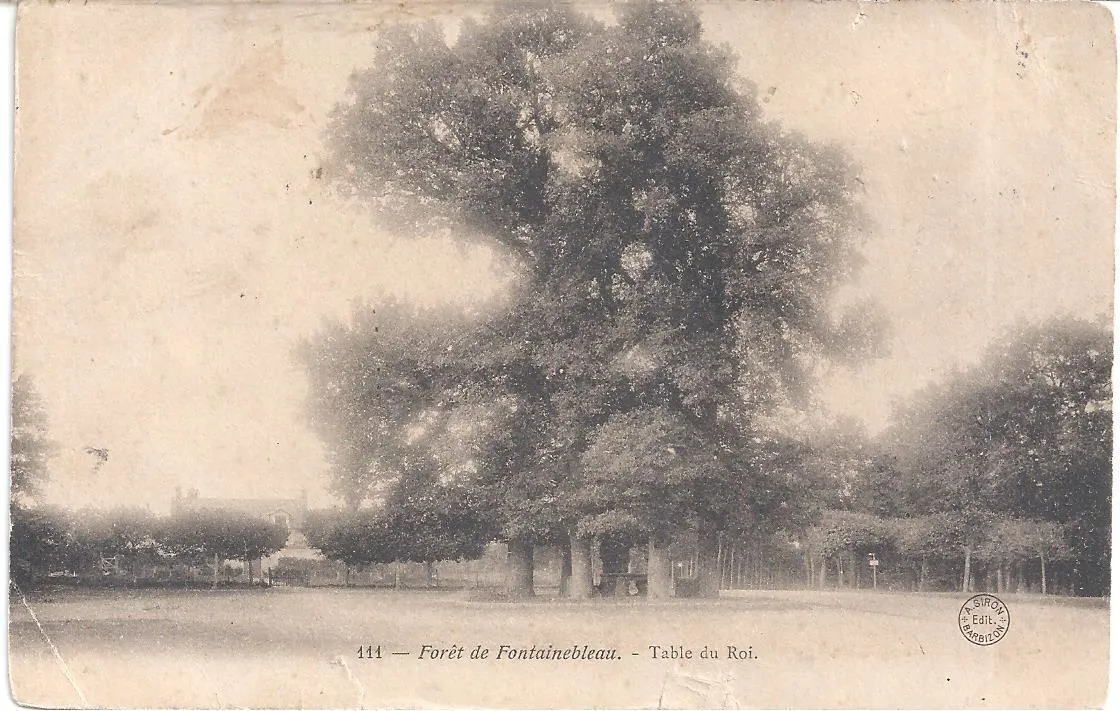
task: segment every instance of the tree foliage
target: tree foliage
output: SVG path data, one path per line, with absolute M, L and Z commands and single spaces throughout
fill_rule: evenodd
M 472 492 L 459 489 L 445 489 L 417 494 L 410 494 L 386 507 L 314 511 L 309 513 L 305 532 L 309 546 L 318 550 L 326 557 L 353 566 L 400 561 L 429 562 L 478 558 L 496 533 L 493 526 L 471 502 Z
M 1060 561 L 1069 559 L 1072 554 L 1062 526 L 1053 522 L 1017 519 L 1000 519 L 989 528 L 984 540 L 980 545 L 977 552 L 980 557 L 997 564 L 1008 564 L 1031 560 Z
M 214 559 L 252 561 L 272 554 L 282 549 L 288 539 L 288 530 L 284 526 L 246 513 L 217 509 L 195 509 L 174 514 L 158 523 L 158 542 L 161 550 L 183 562 L 200 563 Z
M 34 582 L 37 576 L 60 571 L 105 573 L 104 561 L 115 561 L 114 568 L 135 572 L 147 566 L 174 563 L 190 565 L 212 563 L 213 559 L 250 561 L 268 556 L 282 549 L 289 535 L 285 527 L 252 515 L 228 510 L 192 510 L 159 517 L 144 509 L 124 506 L 109 510 L 87 508 L 74 511 L 48 506 L 34 506 L 13 517 L 11 545 L 13 573 L 25 581 Z
M 305 535 L 309 546 L 317 550 L 329 559 L 339 561 L 349 566 L 362 566 L 374 563 L 387 563 L 396 560 L 396 553 L 394 549 L 394 534 L 388 527 L 386 519 L 367 509 L 348 510 L 324 510 L 309 512 L 306 523 Z
M 98 564 L 100 559 L 124 556 L 134 563 L 151 563 L 160 560 L 161 521 L 146 509 L 130 507 L 119 507 L 111 510 L 81 509 L 69 515 L 71 542 L 67 558 L 68 567 L 72 570 L 90 568 Z
M 501 304 L 459 328 L 431 331 L 422 318 L 415 325 L 417 346 L 406 356 L 370 317 L 327 330 L 308 341 L 315 398 L 334 382 L 355 405 L 333 433 L 348 444 L 334 447 L 336 479 L 358 470 L 366 489 L 402 487 L 396 453 L 401 436 L 426 416 L 425 437 L 444 428 L 462 407 L 478 417 L 464 481 L 474 488 L 507 539 L 556 540 L 577 523 L 589 532 L 628 529 L 661 535 L 696 518 L 725 521 L 736 511 L 727 493 L 773 491 L 750 443 L 757 415 L 806 392 L 809 369 L 820 357 L 848 355 L 870 339 L 864 319 L 836 319 L 828 307 L 831 294 L 855 271 L 860 215 L 850 164 L 839 152 L 813 144 L 764 121 L 752 89 L 734 74 L 734 57 L 703 40 L 700 20 L 692 8 L 669 2 L 620 6 L 616 24 L 606 24 L 562 4 L 499 6 L 479 22 L 466 21 L 450 45 L 435 23 L 396 26 L 383 31 L 372 68 L 357 72 L 328 129 L 337 186 L 365 201 L 398 234 L 448 233 L 484 245 L 508 266 L 509 290 Z M 327 354 L 341 342 L 353 357 L 340 377 Z M 434 436 L 420 467 L 446 473 L 452 465 L 433 456 Z M 657 457 L 677 436 L 690 443 L 676 455 Z
M 886 521 L 873 515 L 854 512 L 833 510 L 824 512 L 821 523 L 810 530 L 808 537 L 811 548 L 823 558 L 841 553 L 851 553 L 860 556 L 870 553 L 881 553 L 894 545 L 893 532 Z
M 510 403 L 484 399 L 468 379 L 458 380 L 456 365 L 463 365 L 457 353 L 472 336 L 462 311 L 422 309 L 387 298 L 376 308 L 355 308 L 350 323 L 329 323 L 312 339 L 304 340 L 297 351 L 311 379 L 309 410 L 311 423 L 325 445 L 331 473 L 331 489 L 354 509 L 364 503 L 383 504 L 388 498 L 421 485 L 469 480 L 477 468 L 481 439 Z M 495 374 L 494 366 L 484 360 L 474 364 L 480 373 Z
M 1028 520 L 1062 539 L 1055 549 L 1062 552 L 1067 544 L 1077 583 L 1085 594 L 1101 594 L 1108 590 L 1111 528 L 1112 370 L 1112 335 L 1104 324 L 1058 316 L 1043 323 L 1020 324 L 995 341 L 978 364 L 920 392 L 897 416 L 882 440 L 902 480 L 905 510 L 916 513 L 945 511 L 961 533 L 964 545 L 980 546 L 996 520 L 1017 521 L 996 526 L 997 539 L 986 542 L 1009 555 L 1023 543 Z
M 13 509 L 9 541 L 10 571 L 13 579 L 23 584 L 33 584 L 37 576 L 66 565 L 72 548 L 72 540 L 68 518 L 64 510 L 48 505 Z
M 24 506 L 40 495 L 49 475 L 48 465 L 57 445 L 49 438 L 47 418 L 40 397 L 29 376 L 23 374 L 13 380 L 11 395 L 11 438 L 10 479 L 12 502 L 14 506 Z
M 930 559 L 956 559 L 961 553 L 961 538 L 959 530 L 953 525 L 953 519 L 947 513 L 937 513 L 920 516 L 891 520 L 895 548 L 903 557 L 918 561 Z

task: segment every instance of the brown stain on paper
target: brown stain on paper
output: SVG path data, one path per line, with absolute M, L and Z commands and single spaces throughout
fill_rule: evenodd
M 207 103 L 206 95 L 211 93 L 211 85 L 207 85 L 198 91 L 199 104 L 204 103 L 199 124 L 189 135 L 193 138 L 215 138 L 247 122 L 259 122 L 286 129 L 291 127 L 290 115 L 304 112 L 305 108 L 297 99 L 294 92 L 281 82 L 286 62 L 281 42 L 277 42 L 253 52 L 212 95 Z

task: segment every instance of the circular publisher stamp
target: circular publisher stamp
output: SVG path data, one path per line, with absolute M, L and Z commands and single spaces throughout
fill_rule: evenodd
M 968 641 L 980 646 L 988 646 L 994 644 L 1004 638 L 1009 630 L 1010 618 L 1008 608 L 999 598 L 991 594 L 983 593 L 972 596 L 961 607 L 958 619 L 960 631 Z

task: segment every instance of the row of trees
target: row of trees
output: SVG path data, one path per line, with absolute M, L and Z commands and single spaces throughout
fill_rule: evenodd
M 237 511 L 199 509 L 179 511 L 167 516 L 157 516 L 145 508 L 125 507 L 107 510 L 88 508 L 74 511 L 44 504 L 43 490 L 49 478 L 49 462 L 57 446 L 50 438 L 46 413 L 32 381 L 24 374 L 13 380 L 10 475 L 11 489 L 10 569 L 13 578 L 24 584 L 34 584 L 45 574 L 62 571 L 93 573 L 106 570 L 106 565 L 135 575 L 152 566 L 212 564 L 216 586 L 219 562 L 229 560 L 254 561 L 283 549 L 288 537 L 287 527 Z
M 782 530 L 802 545 L 808 585 L 823 584 L 827 569 L 843 579 L 865 564 L 861 557 L 873 552 L 882 557 L 884 569 L 913 571 L 916 587 L 925 589 L 930 568 L 953 568 L 957 586 L 966 591 L 974 585 L 978 565 L 997 589 L 1028 577 L 1045 593 L 1057 567 L 1075 594 L 1108 594 L 1111 518 L 1111 337 L 1105 324 L 1066 318 L 1011 329 L 993 343 L 979 363 L 931 386 L 897 411 L 891 426 L 877 438 L 866 437 L 857 426 L 842 421 L 804 427 L 796 437 L 757 436 L 753 454 L 762 482 L 747 505 L 728 490 L 729 508 L 740 505 L 737 518 L 726 518 L 723 533 L 740 541 Z M 672 456 L 692 446 L 684 432 L 669 432 L 657 421 L 644 428 L 628 423 L 616 436 L 638 437 L 612 449 L 589 447 L 580 487 L 568 498 L 569 511 L 582 511 L 580 530 L 615 547 L 643 542 L 649 519 L 674 516 L 680 489 L 656 486 L 663 476 L 687 482 L 689 463 L 700 469 L 708 465 L 703 456 Z M 359 533 L 348 540 L 354 560 L 432 560 L 447 550 L 447 557 L 468 557 L 486 536 L 501 537 L 484 499 L 471 497 L 478 489 L 459 485 L 453 496 L 469 513 L 470 526 L 418 515 L 446 486 L 438 483 L 408 505 L 389 497 L 377 517 L 382 544 Z M 464 443 L 453 439 L 429 451 L 450 463 Z M 419 541 L 440 540 L 413 553 L 393 541 Z M 595 476 L 595 466 L 620 473 L 616 480 Z M 411 487 L 389 487 L 397 496 Z
M 477 509 L 471 505 L 469 491 L 447 488 L 403 500 L 390 507 L 310 511 L 303 528 L 308 545 L 318 550 L 328 559 L 340 561 L 348 566 L 360 567 L 375 563 L 408 562 L 431 563 L 443 560 L 475 559 L 481 556 L 485 547 L 498 535 L 491 522 L 480 516 Z
M 777 539 L 798 540 L 808 585 L 823 585 L 827 574 L 850 582 L 869 552 L 881 557 L 885 572 L 911 571 L 919 590 L 927 586 L 930 568 L 954 568 L 957 584 L 967 591 L 979 565 L 998 590 L 1030 577 L 1046 592 L 1056 567 L 1079 594 L 1105 594 L 1110 553 L 1111 339 L 1103 325 L 1063 319 L 1020 330 L 994 344 L 980 364 L 931 388 L 913 401 L 882 436 L 872 441 L 852 427 L 819 428 L 796 440 L 761 440 L 771 480 L 787 480 L 782 501 L 768 517 L 742 518 L 729 537 L 759 541 L 778 531 Z M 122 559 L 126 566 L 204 562 L 212 558 L 252 560 L 283 546 L 283 531 L 262 520 L 234 513 L 198 511 L 160 519 L 141 509 L 67 512 L 33 504 L 47 470 L 45 422 L 28 383 L 21 379 L 15 395 L 12 558 L 17 579 L 56 569 L 89 570 L 107 558 Z M 306 525 L 309 542 L 329 557 L 353 565 L 402 560 L 422 562 L 475 557 L 501 533 L 475 488 L 444 483 L 416 493 L 400 486 L 382 507 L 313 512 Z M 606 566 L 612 553 L 641 541 L 642 529 L 630 522 L 628 530 L 618 520 L 633 515 L 633 509 L 586 516 L 586 530 L 606 543 L 600 554 Z M 982 470 L 944 461 L 947 451 L 959 457 L 987 458 L 992 467 Z M 1002 466 L 1025 455 L 1031 466 Z M 639 488 L 645 480 L 639 468 L 633 478 Z M 938 466 L 914 466 L 932 458 Z
M 251 515 L 222 510 L 198 510 L 158 517 L 145 509 L 121 508 L 108 511 L 93 509 L 73 511 L 47 506 L 29 506 L 12 511 L 11 562 L 13 576 L 22 582 L 33 584 L 50 572 L 65 571 L 95 573 L 107 566 L 133 575 L 157 565 L 195 565 L 206 563 L 213 565 L 216 585 L 218 564 L 225 560 L 254 561 L 283 549 L 288 536 L 287 528 Z
M 1052 563 L 1068 561 L 1074 556 L 1067 540 L 1067 532 L 1061 525 L 1048 521 L 1014 519 L 964 512 L 946 512 L 910 518 L 884 518 L 869 514 L 844 511 L 826 511 L 819 524 L 809 529 L 804 546 L 807 584 L 824 587 L 827 573 L 834 573 L 840 586 L 855 579 L 856 567 L 866 565 L 866 557 L 874 555 L 897 577 L 898 572 L 911 573 L 917 590 L 927 589 L 931 565 L 955 566 L 962 591 L 967 592 L 975 588 L 975 565 L 980 562 L 995 573 L 994 586 L 999 593 L 1010 588 L 1014 574 L 1022 577 L 1024 565 L 1035 565 L 1042 594 L 1047 594 L 1048 568 Z
M 978 363 L 920 391 L 898 410 L 891 425 L 876 441 L 877 458 L 865 467 L 869 495 L 860 502 L 863 510 L 880 515 L 918 517 L 934 513 L 960 522 L 959 534 L 966 570 L 973 556 L 992 540 L 993 524 L 1010 540 L 1020 537 L 1017 521 L 1047 522 L 1051 533 L 1061 530 L 1068 549 L 1072 577 L 1078 594 L 1107 595 L 1110 583 L 1112 471 L 1112 389 L 1113 341 L 1109 324 L 1059 316 L 1043 323 L 1020 325 L 994 341 Z

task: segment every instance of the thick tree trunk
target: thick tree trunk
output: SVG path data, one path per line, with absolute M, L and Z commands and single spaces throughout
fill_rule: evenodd
M 213 568 L 213 574 L 212 589 L 216 590 L 218 586 L 219 578 L 219 567 L 218 554 L 215 552 L 214 557 Z
M 698 596 L 712 598 L 718 597 L 720 573 L 719 566 L 719 534 L 711 524 L 701 523 L 697 532 L 697 545 L 698 549 L 696 574 L 698 585 Z
M 438 583 L 435 570 L 435 565 L 433 561 L 425 561 L 425 565 L 426 581 L 427 587 L 432 588 L 437 587 Z
M 962 592 L 966 593 L 970 592 L 972 587 L 971 580 L 971 576 L 972 572 L 971 567 L 971 560 L 972 552 L 971 547 L 966 547 L 964 550 L 965 557 L 964 562 L 964 567 L 962 585 Z
M 533 561 L 534 547 L 532 543 L 521 539 L 515 539 L 508 542 L 508 550 L 507 591 L 510 597 L 521 598 L 534 596 L 533 581 Z
M 918 588 L 919 592 L 924 590 L 928 575 L 928 558 L 923 557 L 921 563 L 920 574 Z
M 803 556 L 806 578 L 806 588 L 810 590 L 813 586 L 814 578 L 813 563 L 812 558 L 808 550 L 806 550 Z
M 579 537 L 574 530 L 570 534 L 570 553 L 571 575 L 569 595 L 574 599 L 589 599 L 592 593 L 593 578 L 591 548 L 591 537 Z
M 1004 593 L 1003 585 L 1004 586 L 1003 570 L 1002 565 L 996 565 L 996 593 Z
M 826 582 L 827 562 L 827 558 L 822 557 L 819 567 L 819 589 L 824 590 Z
M 1047 593 L 1047 581 L 1046 560 L 1045 556 L 1040 556 L 1041 566 L 1041 594 L 1045 596 Z
M 838 554 L 836 557 L 837 565 L 837 586 L 839 590 L 843 588 L 843 556 Z
M 572 551 L 569 545 L 557 546 L 561 559 L 559 581 L 559 596 L 564 597 L 568 596 L 571 585 L 572 571 Z
M 648 599 L 665 599 L 671 597 L 673 592 L 672 588 L 671 567 L 668 546 L 664 544 L 659 544 L 655 539 L 650 538 L 648 548 L 647 579 Z

